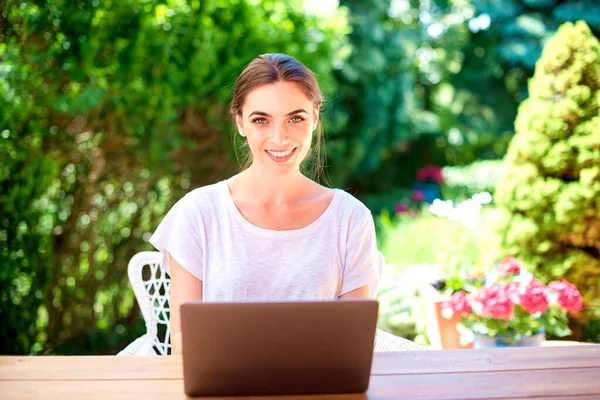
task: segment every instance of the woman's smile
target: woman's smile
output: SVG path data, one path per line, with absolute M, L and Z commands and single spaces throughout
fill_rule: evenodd
M 266 150 L 265 151 L 273 161 L 278 162 L 285 162 L 292 158 L 297 148 L 298 147 L 294 147 L 294 148 L 282 151 Z

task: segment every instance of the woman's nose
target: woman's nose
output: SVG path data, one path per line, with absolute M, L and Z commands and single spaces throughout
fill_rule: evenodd
M 280 125 L 281 124 L 276 124 L 274 128 L 273 137 L 272 135 L 272 140 L 274 144 L 281 145 L 285 143 L 288 139 L 287 131 L 284 126 Z

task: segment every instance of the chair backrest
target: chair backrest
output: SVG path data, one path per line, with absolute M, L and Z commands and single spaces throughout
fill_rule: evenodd
M 153 343 L 153 349 L 160 355 L 168 355 L 171 348 L 170 342 L 169 321 L 170 315 L 169 298 L 170 280 L 167 273 L 162 267 L 163 257 L 162 253 L 155 251 L 146 251 L 135 254 L 130 261 L 128 265 L 128 277 L 132 286 L 146 325 L 147 333 L 152 337 Z

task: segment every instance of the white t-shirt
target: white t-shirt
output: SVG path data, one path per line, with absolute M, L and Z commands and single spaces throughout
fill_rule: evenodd
M 329 300 L 369 283 L 374 296 L 384 262 L 377 248 L 373 219 L 369 210 L 358 200 L 344 191 L 336 189 L 332 201 L 324 213 L 313 223 L 301 229 L 281 231 L 260 228 L 246 220 L 234 204 L 226 180 L 191 191 L 178 201 L 167 214 L 150 239 L 150 243 L 164 254 L 163 266 L 169 273 L 169 262 L 166 251 L 184 268 L 203 282 L 203 300 L 217 302 L 315 300 Z

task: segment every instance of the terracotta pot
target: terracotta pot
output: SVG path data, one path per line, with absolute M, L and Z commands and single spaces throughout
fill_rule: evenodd
M 455 326 L 460 322 L 460 318 L 457 314 L 451 319 L 446 319 L 442 314 L 442 303 L 448 298 L 442 294 L 431 284 L 426 284 L 418 288 L 418 292 L 421 303 L 422 311 L 425 318 L 425 328 L 431 347 L 437 349 L 461 349 L 472 348 L 472 342 L 463 346 L 460 342 L 460 333 Z

